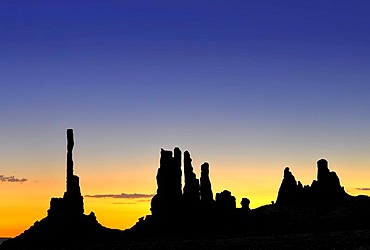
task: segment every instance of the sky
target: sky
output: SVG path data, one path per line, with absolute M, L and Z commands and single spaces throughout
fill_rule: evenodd
M 73 128 L 75 135 L 75 172 L 80 178 L 86 213 L 94 211 L 99 222 L 108 227 L 123 229 L 131 227 L 141 217 L 150 214 L 150 196 L 156 192 L 156 176 L 161 148 L 172 149 L 177 146 L 192 153 L 194 172 L 200 177 L 200 165 L 206 161 L 210 163 L 210 176 L 214 193 L 227 189 L 236 197 L 238 207 L 242 197 L 250 198 L 252 209 L 275 200 L 285 166 L 289 166 L 298 181 L 309 185 L 316 176 L 316 160 L 323 158 L 328 160 L 330 169 L 336 171 L 346 191 L 352 195 L 369 194 L 370 184 L 370 83 L 370 1 L 323 0 L 199 1 L 140 0 L 132 1 L 104 0 L 74 1 L 18 0 L 1 0 L 0 8 L 0 236 L 12 238 L 46 216 L 51 197 L 62 197 L 65 187 L 66 129 Z

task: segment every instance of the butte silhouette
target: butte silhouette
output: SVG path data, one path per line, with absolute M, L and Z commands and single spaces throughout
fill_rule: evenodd
M 356 196 L 349 195 L 341 185 L 338 175 L 329 169 L 327 160 L 322 159 L 317 162 L 317 180 L 313 181 L 311 185 L 304 185 L 297 181 L 288 167 L 283 170 L 283 179 L 278 192 L 276 202 L 253 209 L 249 208 L 250 202 L 249 198 L 241 198 L 241 207 L 237 209 L 235 198 L 228 189 L 214 195 L 210 178 L 210 165 L 206 162 L 201 165 L 201 171 L 199 180 L 194 172 L 190 153 L 186 151 L 182 154 L 181 150 L 177 147 L 173 151 L 161 149 L 160 154 L 160 162 L 156 177 L 157 185 L 157 191 L 151 201 L 151 214 L 141 218 L 133 227 L 124 231 L 109 229 L 104 227 L 98 223 L 94 214 L 85 215 L 82 197 L 79 184 L 79 177 L 73 174 L 73 166 L 72 151 L 74 146 L 73 129 L 67 129 L 67 187 L 63 198 L 52 198 L 50 204 L 47 217 L 36 223 L 22 234 L 0 245 L 0 249 L 70 249 L 135 249 L 143 242 L 155 242 L 159 239 L 188 239 L 217 240 L 221 238 L 250 237 L 255 236 L 274 237 L 281 234 L 290 235 L 290 239 L 295 239 L 294 235 L 298 233 L 308 234 L 327 233 L 345 231 L 365 230 L 370 231 L 370 197 L 362 195 Z M 253 245 L 253 240 L 248 243 L 253 249 L 264 245 L 265 240 L 259 245 Z M 364 239 L 370 247 L 370 236 Z M 322 239 L 328 241 L 330 246 L 330 236 Z M 323 247 L 317 241 L 314 246 Z M 181 180 L 184 175 L 184 186 Z M 119 248 L 114 248 L 116 243 Z M 249 245 L 241 245 L 245 248 Z

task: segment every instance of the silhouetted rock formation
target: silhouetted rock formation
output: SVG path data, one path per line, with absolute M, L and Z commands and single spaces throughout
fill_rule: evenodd
M 301 185 L 297 184 L 297 182 L 295 178 L 291 172 L 290 171 L 288 166 L 284 170 L 284 175 L 282 183 L 278 192 L 278 196 L 277 199 L 276 204 L 283 205 L 288 205 L 297 203 L 300 197 L 299 196 L 301 193 Z
M 209 174 L 209 163 L 203 163 L 201 167 L 200 185 L 193 170 L 192 161 L 189 151 L 185 151 L 183 160 L 185 184 L 183 190 L 181 181 L 182 173 L 181 167 L 182 155 L 179 148 L 175 148 L 174 152 L 161 149 L 159 166 L 156 178 L 157 182 L 157 194 L 152 198 L 151 205 L 152 214 L 142 218 L 130 229 L 123 234 L 119 231 L 105 228 L 98 223 L 93 212 L 88 216 L 83 214 L 84 206 L 81 194 L 78 177 L 73 174 L 73 165 L 72 152 L 74 144 L 72 130 L 67 130 L 68 143 L 67 150 L 67 189 L 62 198 L 52 198 L 48 212 L 48 216 L 14 239 L 4 242 L 0 249 L 68 249 L 72 246 L 76 249 L 126 249 L 125 243 L 130 242 L 128 247 L 137 247 L 131 241 L 142 242 L 147 239 L 150 245 L 150 240 L 175 238 L 180 239 L 191 239 L 196 238 L 205 239 L 245 235 L 267 235 L 301 233 L 333 232 L 337 230 L 370 229 L 370 197 L 364 196 L 352 197 L 345 192 L 335 172 L 330 171 L 326 160 L 319 160 L 317 164 L 317 180 L 313 181 L 312 185 L 303 187 L 302 183 L 297 181 L 288 167 L 284 168 L 284 176 L 278 194 L 276 204 L 270 204 L 254 209 L 249 209 L 250 201 L 247 197 L 241 199 L 241 208 L 236 208 L 236 200 L 227 189 L 217 194 L 214 201 Z M 117 248 L 107 247 L 103 244 L 101 248 L 89 247 L 93 243 L 107 242 L 118 237 L 123 245 Z
M 236 208 L 236 200 L 234 196 L 232 196 L 230 191 L 226 190 L 216 194 L 216 204 L 218 208 L 224 211 L 231 211 Z
M 183 194 L 184 206 L 188 209 L 190 209 L 195 208 L 199 206 L 200 196 L 199 181 L 196 177 L 196 175 L 193 171 L 192 162 L 189 151 L 185 151 L 184 154 L 184 170 L 185 182 Z
M 174 158 L 172 155 L 172 151 L 168 151 L 161 149 L 160 166 L 157 173 L 157 193 L 152 199 L 151 204 L 151 208 L 152 214 L 157 216 L 164 217 L 168 217 L 177 212 L 181 205 L 182 193 L 181 186 L 181 178 L 182 174 L 181 169 L 181 152 L 179 148 L 174 148 Z
M 317 162 L 317 181 L 313 181 L 311 186 L 313 193 L 319 200 L 326 201 L 336 201 L 342 198 L 346 194 L 343 187 L 341 187 L 339 179 L 337 175 L 334 171 L 330 171 L 328 167 L 328 162 L 324 159 L 322 159 Z
M 50 208 L 48 211 L 48 216 L 63 216 L 74 217 L 82 215 L 84 211 L 83 198 L 81 194 L 79 183 L 79 177 L 73 174 L 73 155 L 72 153 L 74 145 L 73 130 L 68 128 L 67 133 L 67 163 L 66 186 L 66 191 L 64 194 L 63 198 L 52 198 L 50 202 Z
M 206 162 L 201 165 L 200 190 L 200 195 L 202 204 L 207 206 L 208 205 L 212 204 L 214 202 L 212 188 L 211 189 L 211 184 L 209 176 L 209 164 Z
M 324 159 L 322 159 L 317 162 L 317 180 L 314 180 L 311 186 L 307 186 L 303 187 L 302 183 L 296 181 L 295 178 L 290 171 L 288 167 L 285 168 L 284 173 L 284 177 L 278 193 L 276 204 L 279 205 L 305 205 L 309 204 L 311 206 L 336 204 L 340 202 L 345 198 L 349 196 L 340 185 L 339 179 L 335 172 L 331 172 L 328 167 L 328 162 Z
M 160 166 L 157 173 L 157 194 L 152 198 L 151 205 L 152 216 L 148 216 L 143 220 L 139 220 L 137 224 L 133 227 L 133 231 L 147 230 L 154 234 L 174 234 L 177 232 L 182 232 L 182 234 L 193 234 L 202 230 L 207 230 L 211 225 L 213 217 L 215 213 L 214 203 L 209 175 L 209 166 L 207 162 L 201 166 L 202 172 L 201 176 L 202 182 L 201 188 L 199 182 L 193 170 L 192 160 L 189 152 L 185 150 L 183 160 L 184 170 L 184 185 L 183 192 L 179 191 L 179 187 L 181 187 L 181 149 L 175 148 L 173 158 L 171 151 L 161 149 L 161 153 Z
M 242 210 L 246 211 L 250 211 L 250 206 L 249 208 L 250 202 L 251 201 L 247 198 L 242 198 L 241 204 L 242 208 Z
M 116 230 L 108 229 L 99 224 L 96 219 L 95 215 L 92 211 L 88 216 L 83 214 L 84 211 L 83 198 L 80 191 L 79 181 L 79 177 L 73 174 L 73 164 L 72 151 L 74 146 L 73 129 L 67 129 L 67 174 L 66 191 L 63 198 L 52 198 L 50 202 L 50 207 L 48 211 L 48 216 L 40 221 L 36 221 L 34 225 L 20 235 L 3 243 L 0 249 L 55 249 L 79 245 L 89 245 L 97 242 L 101 242 L 118 237 L 120 231 Z

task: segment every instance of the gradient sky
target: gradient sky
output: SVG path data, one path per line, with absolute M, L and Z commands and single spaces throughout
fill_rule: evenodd
M 75 132 L 75 172 L 81 178 L 81 188 L 84 195 L 133 193 L 152 194 L 156 192 L 155 176 L 159 163 L 160 148 L 171 149 L 177 146 L 192 153 L 195 172 L 199 175 L 200 164 L 207 160 L 210 164 L 210 173 L 214 193 L 229 189 L 240 204 L 241 197 L 249 197 L 252 208 L 275 201 L 285 165 L 290 166 L 294 175 L 306 185 L 316 178 L 316 161 L 321 158 L 328 159 L 330 168 L 338 173 L 342 184 L 350 194 L 367 193 L 356 189 L 370 187 L 370 11 L 370 1 L 327 0 L 209 1 L 138 0 L 132 1 L 51 1 L 1 0 L 0 5 L 0 176 L 0 236 L 15 236 L 45 216 L 51 197 L 62 197 L 65 187 L 66 128 L 73 128 Z M 85 212 L 95 211 L 98 219 L 105 226 L 124 229 L 133 225 L 139 217 L 150 213 L 148 198 L 85 198 Z M 8 181 L 10 176 L 28 181 Z

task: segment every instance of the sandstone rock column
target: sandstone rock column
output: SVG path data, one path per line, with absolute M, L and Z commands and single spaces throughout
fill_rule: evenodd
M 193 172 L 192 161 L 189 151 L 185 151 L 184 154 L 184 169 L 185 183 L 184 187 L 183 196 L 185 204 L 185 206 L 190 206 L 188 207 L 196 206 L 199 204 L 200 198 L 199 181 L 196 177 L 195 173 Z
M 157 182 L 157 194 L 152 198 L 151 205 L 151 210 L 153 215 L 158 215 L 163 217 L 169 217 L 171 214 L 176 213 L 180 206 L 182 194 L 181 185 L 181 152 L 179 148 L 174 148 L 174 156 L 172 156 L 172 151 L 161 149 L 160 166 L 158 169 L 156 178 Z
M 67 162 L 66 185 L 66 191 L 69 192 L 73 192 L 74 187 L 73 184 L 73 157 L 72 150 L 73 152 L 74 142 L 73 129 L 67 129 Z
M 213 194 L 211 186 L 211 184 L 209 176 L 209 164 L 206 162 L 201 165 L 200 190 L 200 192 L 201 200 L 203 204 L 209 204 L 213 202 Z
M 182 154 L 181 150 L 177 147 L 174 150 L 174 175 L 175 173 L 174 182 L 176 194 L 175 193 L 176 197 L 181 197 L 182 195 L 182 179 L 181 181 L 182 175 L 182 171 L 181 167 L 182 163 Z
M 324 159 L 320 159 L 317 163 L 317 180 L 323 182 L 324 182 L 327 180 L 330 170 L 329 172 L 328 166 L 328 162 Z
M 67 174 L 66 178 L 67 184 L 67 189 L 63 196 L 65 209 L 66 214 L 71 215 L 79 215 L 83 214 L 84 210 L 83 203 L 83 198 L 81 194 L 79 183 L 79 177 L 73 174 L 73 165 L 74 167 L 73 159 L 73 155 L 72 153 L 74 145 L 73 129 L 67 129 Z
M 281 205 L 288 205 L 295 204 L 298 202 L 299 198 L 298 199 L 299 188 L 296 180 L 292 173 L 290 171 L 288 166 L 284 170 L 284 177 L 278 192 L 278 196 L 276 202 L 276 204 Z
M 340 181 L 337 175 L 334 171 L 330 171 L 328 167 L 328 162 L 324 159 L 320 159 L 317 163 L 317 181 L 316 183 L 312 185 L 316 194 L 317 198 L 321 199 L 322 201 L 326 202 L 330 200 L 340 200 L 345 194 L 344 189 L 340 186 Z

